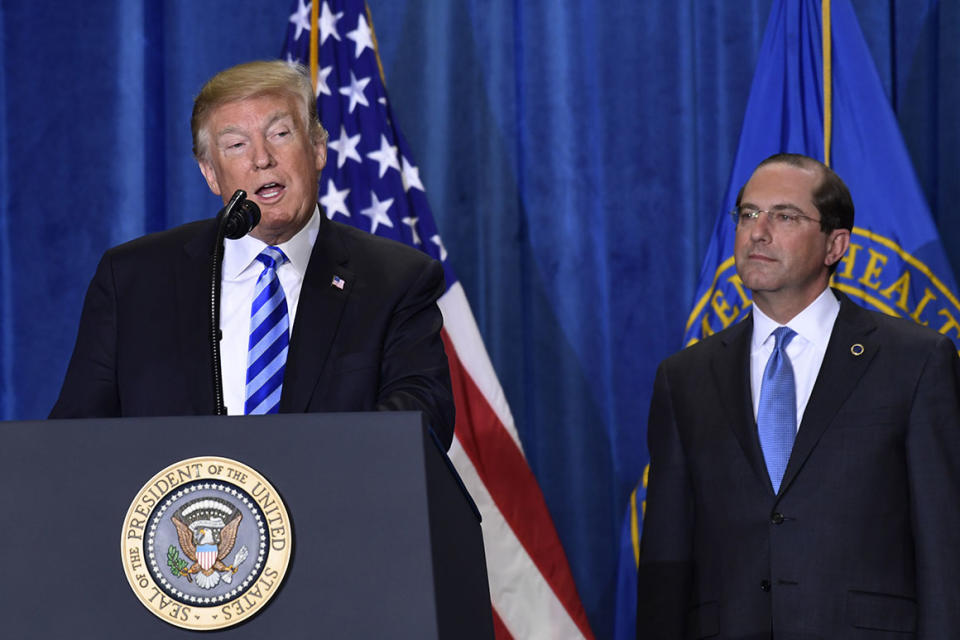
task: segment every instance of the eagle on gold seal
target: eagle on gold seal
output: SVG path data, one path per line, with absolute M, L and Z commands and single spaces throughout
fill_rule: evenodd
M 238 551 L 232 564 L 227 565 L 224 561 L 233 549 L 242 517 L 241 511 L 225 499 L 217 498 L 202 498 L 186 503 L 170 517 L 176 528 L 180 549 L 193 564 L 189 566 L 181 559 L 172 544 L 168 552 L 168 564 L 175 577 L 186 577 L 189 582 L 195 577 L 197 585 L 204 589 L 213 589 L 221 580 L 230 583 L 239 566 L 247 556 L 247 550 L 245 546 Z

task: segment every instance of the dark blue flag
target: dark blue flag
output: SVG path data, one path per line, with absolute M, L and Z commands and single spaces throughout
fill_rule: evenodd
M 734 226 L 726 212 L 733 208 L 736 195 L 760 161 L 778 152 L 801 153 L 827 162 L 848 185 L 855 204 L 856 220 L 849 250 L 837 269 L 831 284 L 862 305 L 895 316 L 907 317 L 938 330 L 960 344 L 960 311 L 954 279 L 893 113 L 849 0 L 834 0 L 825 31 L 820 0 L 780 0 L 773 5 L 749 98 L 736 159 L 725 198 L 702 269 L 697 296 L 684 333 L 685 345 L 718 331 L 748 314 L 751 298 L 736 275 L 733 260 Z M 826 32 L 829 51 L 823 47 Z

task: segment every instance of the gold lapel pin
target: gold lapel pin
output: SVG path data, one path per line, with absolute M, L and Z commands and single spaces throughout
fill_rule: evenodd
M 857 356 L 861 356 L 864 352 L 864 346 L 859 343 L 855 343 L 850 347 L 850 351 L 852 355 Z

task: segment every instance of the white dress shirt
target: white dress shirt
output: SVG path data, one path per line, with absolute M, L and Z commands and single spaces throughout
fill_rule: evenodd
M 225 239 L 223 263 L 220 313 L 221 345 L 221 365 L 224 399 L 229 415 L 244 415 L 247 358 L 250 326 L 250 312 L 256 283 L 264 265 L 255 258 L 269 245 L 249 235 L 235 240 Z M 278 246 L 289 259 L 276 270 L 287 301 L 290 334 L 292 334 L 302 283 L 319 230 L 319 210 L 317 207 L 309 221 L 296 235 Z
M 818 298 L 785 325 L 797 333 L 785 350 L 793 367 L 797 397 L 797 425 L 798 429 L 824 357 L 828 342 L 841 305 L 828 286 Z M 753 309 L 753 330 L 750 359 L 752 399 L 755 419 L 758 411 L 763 373 L 776 341 L 772 333 L 781 325 L 768 317 L 754 304 Z

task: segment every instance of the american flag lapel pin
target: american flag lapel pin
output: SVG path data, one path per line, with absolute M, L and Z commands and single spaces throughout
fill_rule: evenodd
M 340 276 L 334 275 L 331 282 L 331 286 L 335 287 L 340 290 L 343 290 L 346 283 Z

